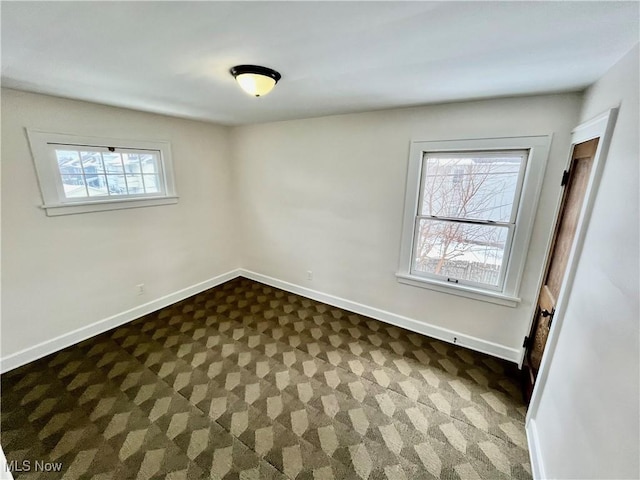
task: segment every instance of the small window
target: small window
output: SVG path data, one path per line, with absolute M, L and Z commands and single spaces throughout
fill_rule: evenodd
M 145 142 L 73 136 L 28 130 L 28 134 L 47 215 L 57 215 L 157 205 L 177 202 L 173 178 L 169 144 L 165 142 Z
M 519 139 L 490 139 L 470 141 L 430 142 L 413 142 L 407 191 L 401 265 L 398 277 L 400 281 L 439 290 L 510 305 L 518 303 L 517 292 L 526 254 L 535 207 L 548 151 L 548 137 L 526 137 Z

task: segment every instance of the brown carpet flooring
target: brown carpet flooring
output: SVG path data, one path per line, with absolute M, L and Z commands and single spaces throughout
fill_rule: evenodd
M 170 479 L 199 478 L 252 480 L 263 479 L 482 479 L 531 478 L 523 423 L 525 413 L 512 365 L 261 284 L 239 278 L 1 376 L 1 443 L 9 462 L 30 460 L 30 472 L 13 472 L 16 478 Z M 58 472 L 35 472 L 35 460 L 50 463 Z

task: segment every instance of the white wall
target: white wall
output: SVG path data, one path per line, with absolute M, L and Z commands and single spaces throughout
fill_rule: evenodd
M 560 191 L 560 177 L 568 156 L 571 130 L 577 122 L 581 99 L 577 93 L 479 101 L 237 127 L 232 130 L 235 175 L 243 195 L 239 200 L 243 267 L 272 277 L 452 330 L 512 349 L 517 357 L 528 328 L 543 259 L 551 228 L 553 211 Z M 397 283 L 395 275 L 398 266 L 408 152 L 411 140 L 439 140 L 507 136 L 540 135 L 554 133 L 550 158 L 521 290 L 522 302 L 516 309 Z M 313 270 L 313 281 L 307 281 L 307 270 Z
M 239 263 L 234 227 L 234 217 L 229 160 L 229 132 L 225 127 L 46 96 L 2 89 L 2 358 L 16 352 L 193 285 L 236 268 Z M 71 134 L 152 140 L 167 140 L 171 142 L 179 204 L 55 217 L 47 217 L 40 207 L 42 201 L 24 127 Z M 135 285 L 145 283 L 146 292 L 138 297 Z
M 543 386 L 538 409 L 530 413 L 537 432 L 543 470 L 548 478 L 640 478 L 639 411 L 640 346 L 639 269 L 639 115 L 639 51 L 637 46 L 587 91 L 580 118 L 585 121 L 612 107 L 621 106 L 578 266 L 576 275 L 547 379 Z

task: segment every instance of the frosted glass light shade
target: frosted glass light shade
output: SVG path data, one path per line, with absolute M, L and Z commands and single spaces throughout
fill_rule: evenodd
M 242 89 L 249 94 L 257 97 L 265 95 L 272 90 L 281 77 L 280 73 L 269 68 L 255 65 L 238 65 L 230 69 L 231 74 L 236 80 Z
M 236 80 L 242 89 L 249 94 L 257 97 L 265 95 L 271 91 L 277 83 L 274 78 L 257 74 L 247 73 L 236 76 Z

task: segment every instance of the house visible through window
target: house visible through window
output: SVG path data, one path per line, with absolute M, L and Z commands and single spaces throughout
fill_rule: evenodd
M 165 142 L 154 142 L 108 139 L 57 134 L 35 131 L 28 131 L 30 141 L 47 215 L 56 215 L 176 203 L 175 191 L 169 144 Z
M 421 199 L 416 217 L 416 235 L 413 272 L 419 275 L 434 276 L 452 282 L 464 282 L 497 288 L 501 285 L 503 267 L 508 253 L 508 244 L 515 226 L 518 199 L 516 194 L 520 189 L 528 151 L 424 153 L 420 193 Z
M 548 153 L 550 138 L 545 136 L 433 142 L 413 142 L 408 174 L 400 268 L 397 277 L 401 282 L 509 305 L 513 306 L 519 300 L 517 296 L 543 173 Z
M 90 149 L 81 147 L 71 150 L 69 146 L 55 147 L 56 159 L 66 199 L 86 199 L 96 197 L 116 197 L 142 195 L 156 195 L 164 192 L 160 179 L 161 174 L 158 152 L 146 152 L 129 150 L 115 151 L 111 152 L 107 149 Z

